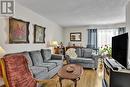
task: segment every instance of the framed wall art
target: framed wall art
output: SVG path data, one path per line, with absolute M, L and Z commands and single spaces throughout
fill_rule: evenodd
M 14 18 L 10 17 L 12 18 L 9 18 L 9 43 L 29 43 L 29 22 L 24 21 L 19 19 Z
M 70 33 L 70 41 L 81 41 L 81 36 L 82 38 L 81 33 L 82 32 L 73 32 L 75 33 Z
M 34 43 L 45 43 L 45 27 L 40 26 L 35 24 L 34 27 Z

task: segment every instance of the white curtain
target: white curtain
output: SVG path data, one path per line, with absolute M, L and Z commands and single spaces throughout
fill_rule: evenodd
M 98 36 L 98 47 L 100 48 L 102 46 L 107 45 L 111 46 L 112 42 L 112 37 L 118 35 L 118 29 L 100 29 L 96 32 L 98 32 L 97 36 L 98 34 L 97 38 Z

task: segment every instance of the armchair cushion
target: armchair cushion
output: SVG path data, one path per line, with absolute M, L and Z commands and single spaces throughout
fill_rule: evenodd
M 49 49 L 41 49 L 41 54 L 45 62 L 46 61 L 47 61 L 51 59 L 51 50 Z

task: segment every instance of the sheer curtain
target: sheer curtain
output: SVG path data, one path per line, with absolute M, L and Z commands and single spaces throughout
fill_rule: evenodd
M 98 37 L 97 35 L 98 39 L 98 47 L 100 48 L 102 46 L 107 45 L 111 46 L 112 42 L 112 37 L 118 35 L 118 29 L 100 29 L 96 32 L 99 32 L 97 33 Z

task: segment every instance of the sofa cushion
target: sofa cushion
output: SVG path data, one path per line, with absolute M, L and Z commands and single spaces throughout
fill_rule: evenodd
M 79 57 L 75 59 L 71 59 L 70 62 L 73 63 L 89 63 L 93 64 L 94 62 L 95 61 L 91 58 L 79 58 Z
M 28 65 L 31 66 L 33 66 L 32 60 L 28 52 L 23 52 L 22 54 L 26 57 L 28 61 Z
M 30 52 L 29 52 L 32 59 L 33 60 L 33 64 L 37 66 L 38 66 L 42 65 L 43 61 L 43 59 L 41 55 L 41 52 L 39 51 L 32 51 Z
M 47 73 L 48 71 L 49 70 L 45 67 L 36 66 L 32 66 L 30 67 L 29 67 L 31 71 L 33 74 L 34 75 L 36 75 L 42 72 L 43 73 Z
M 92 57 L 92 49 L 86 48 L 87 49 L 83 49 L 83 53 L 84 57 L 88 58 L 86 57 Z
M 56 67 L 56 63 L 44 62 L 44 64 L 43 62 L 41 66 L 40 64 L 40 66 L 48 68 L 48 72 L 49 71 Z
M 82 48 L 76 48 L 76 53 L 78 57 L 82 57 Z
M 40 72 L 40 73 L 32 75 L 35 77 L 35 79 L 38 79 L 39 80 L 49 79 L 49 77 L 48 77 L 49 74 L 47 72 L 45 73 L 44 72 Z M 43 86 L 41 86 L 42 84 L 38 84 L 38 86 L 37 87 L 43 87 Z M 40 85 L 40 86 L 39 86 Z
M 41 54 L 43 58 L 44 61 L 47 61 L 51 59 L 51 50 L 49 49 L 41 49 Z
M 55 63 L 56 63 L 57 66 L 62 64 L 64 62 L 61 60 L 49 60 L 46 62 Z

